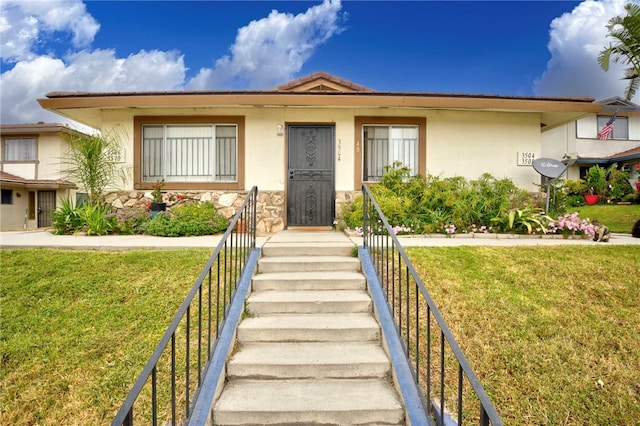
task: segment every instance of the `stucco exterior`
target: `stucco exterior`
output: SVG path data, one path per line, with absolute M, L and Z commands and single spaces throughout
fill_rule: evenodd
M 518 187 L 535 192 L 540 179 L 529 163 L 520 161 L 524 154 L 537 158 L 543 154 L 542 132 L 597 112 L 601 108 L 589 98 L 520 98 L 512 97 L 407 93 L 380 93 L 325 73 L 316 73 L 272 90 L 258 92 L 94 93 L 52 93 L 38 102 L 45 108 L 103 131 L 118 127 L 124 136 L 123 166 L 133 172 L 124 190 L 149 190 L 155 182 L 144 181 L 140 172 L 141 154 L 140 129 L 146 120 L 198 122 L 199 117 L 221 120 L 231 116 L 238 124 L 239 175 L 236 181 L 216 184 L 167 183 L 167 191 L 245 191 L 256 185 L 261 191 L 282 192 L 284 199 L 288 197 L 287 158 L 290 148 L 287 129 L 294 125 L 328 125 L 333 127 L 333 171 L 336 202 L 359 191 L 363 183 L 363 125 L 387 123 L 395 124 L 410 123 L 419 128 L 418 173 L 442 176 L 461 176 L 474 180 L 484 173 L 511 179 Z
M 60 133 L 76 132 L 62 124 L 39 123 L 19 125 L 0 125 L 0 135 L 2 139 L 2 156 L 0 162 L 0 187 L 3 193 L 3 200 L 0 206 L 0 231 L 50 226 L 50 214 L 60 203 L 62 199 L 74 197 L 76 185 L 71 182 L 65 181 L 61 172 L 63 158 L 67 150 L 67 145 Z M 8 158 L 5 146 L 7 139 L 26 138 L 35 140 L 35 152 L 33 158 L 18 161 Z
M 638 181 L 639 176 L 635 164 L 640 164 L 640 107 L 618 98 L 612 98 L 600 102 L 603 106 L 603 110 L 596 114 L 592 114 L 542 133 L 541 146 L 541 156 L 572 163 L 565 176 L 568 179 L 579 179 L 587 168 L 596 164 L 606 167 L 615 163 L 620 167 L 624 167 L 629 170 L 632 186 Z M 615 113 L 618 118 L 623 117 L 625 121 L 618 119 L 614 122 L 614 126 L 626 126 L 627 138 L 612 138 L 605 140 L 598 139 L 598 115 L 608 117 Z

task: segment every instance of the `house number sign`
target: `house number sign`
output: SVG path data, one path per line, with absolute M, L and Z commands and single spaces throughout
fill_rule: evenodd
M 518 152 L 517 155 L 517 165 L 520 166 L 531 166 L 536 158 L 535 153 L 531 152 Z

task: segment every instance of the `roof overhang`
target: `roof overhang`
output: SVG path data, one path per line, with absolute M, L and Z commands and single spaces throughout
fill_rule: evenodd
M 38 134 L 53 133 L 57 134 L 62 132 L 72 134 L 82 133 L 72 128 L 67 125 L 58 123 L 47 123 L 39 122 L 41 123 L 23 124 L 4 124 L 0 125 L 0 135 L 15 135 Z
M 74 189 L 78 188 L 77 185 L 71 182 L 63 180 L 37 180 L 27 179 L 4 172 L 0 172 L 0 187 L 5 188 L 18 188 L 30 190 L 61 189 Z
M 284 107 L 307 108 L 373 108 L 463 110 L 539 113 L 542 131 L 544 131 L 601 111 L 601 105 L 593 103 L 593 98 L 555 98 L 511 97 L 480 95 L 469 95 L 379 92 L 334 92 L 243 91 L 239 92 L 164 92 L 142 93 L 70 93 L 60 92 L 48 93 L 47 98 L 37 100 L 42 107 L 68 118 L 95 128 L 100 128 L 102 112 L 106 110 L 131 109 L 203 109 L 219 107 Z

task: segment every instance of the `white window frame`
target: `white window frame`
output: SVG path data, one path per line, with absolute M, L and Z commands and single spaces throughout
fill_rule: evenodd
M 383 174 L 386 167 L 391 166 L 398 160 L 404 166 L 409 167 L 411 171 L 411 176 L 417 174 L 419 165 L 419 126 L 411 124 L 363 124 L 362 129 L 363 153 L 362 158 L 362 182 L 374 183 L 379 181 Z M 385 155 L 389 164 L 376 164 L 377 173 L 369 171 L 369 157 L 371 148 L 368 142 L 372 139 L 367 140 L 366 135 L 369 128 L 387 129 L 387 150 Z M 416 135 L 412 138 L 394 138 L 393 134 L 407 129 L 413 130 Z M 414 145 L 407 148 L 406 143 L 411 143 Z M 410 162 L 413 164 L 406 164 Z
M 629 128 L 628 117 L 624 116 L 617 116 L 614 124 L 612 133 L 609 135 L 608 140 L 629 140 Z M 597 124 L 597 129 L 596 133 L 599 133 L 606 124 L 611 118 L 613 116 L 598 115 L 596 120 Z
M 142 153 L 142 180 L 148 182 L 163 180 L 169 182 L 238 183 L 238 125 L 234 123 L 179 123 L 146 123 L 142 125 L 141 147 Z M 232 178 L 224 178 L 219 163 L 218 153 L 222 148 L 220 139 L 224 137 L 232 139 L 231 153 L 232 159 L 222 165 L 228 171 L 232 171 Z M 151 149 L 148 143 L 152 138 L 145 138 L 145 130 L 155 128 L 161 130 L 161 135 L 154 141 L 160 146 L 156 148 L 160 153 L 160 164 L 154 167 L 149 157 Z M 180 129 L 193 129 L 195 133 L 199 130 L 209 130 L 208 135 L 204 135 L 179 138 L 168 137 L 171 130 L 175 131 Z M 233 136 L 219 136 L 223 128 L 230 128 L 234 129 Z M 177 143 L 186 147 L 181 150 L 174 149 Z M 201 173 L 192 173 L 197 169 Z M 188 171 L 180 173 L 180 169 Z

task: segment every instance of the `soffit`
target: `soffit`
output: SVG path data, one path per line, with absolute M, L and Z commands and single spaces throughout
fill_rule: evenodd
M 191 110 L 190 113 L 198 114 L 197 110 L 215 107 L 282 107 L 305 108 L 380 108 L 383 116 L 383 109 L 431 109 L 518 112 L 539 113 L 544 128 L 548 129 L 601 111 L 601 105 L 595 104 L 591 98 L 528 98 L 406 93 L 358 92 L 354 93 L 336 92 L 272 92 L 233 92 L 195 93 L 191 92 L 142 94 L 134 93 L 79 94 L 75 93 L 50 93 L 47 99 L 38 99 L 41 106 L 68 118 L 96 128 L 100 128 L 102 111 L 122 109 L 180 109 Z

